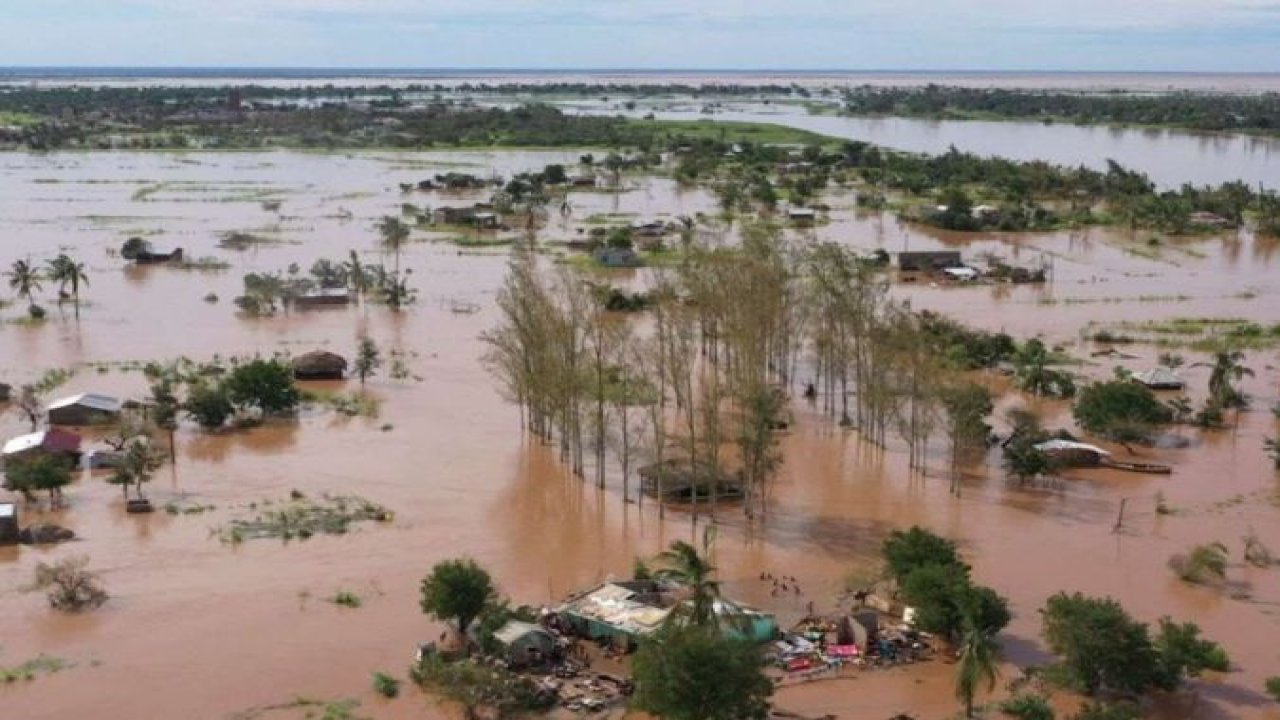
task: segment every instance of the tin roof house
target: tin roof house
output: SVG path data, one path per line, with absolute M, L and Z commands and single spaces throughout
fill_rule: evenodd
M 124 405 L 118 398 L 94 393 L 84 393 L 55 400 L 46 407 L 48 420 L 51 425 L 73 426 L 86 426 L 113 422 L 120 415 Z

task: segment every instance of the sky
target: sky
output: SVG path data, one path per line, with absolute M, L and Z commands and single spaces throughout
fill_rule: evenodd
M 1127 71 L 1280 72 L 1280 0 L 652 0 L 0 0 L 0 66 L 102 66 L 502 68 L 1040 70 Z

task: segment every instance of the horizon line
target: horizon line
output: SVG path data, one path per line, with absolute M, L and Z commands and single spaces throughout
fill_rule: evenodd
M 124 65 L 96 64 L 92 65 L 0 65 L 0 72 L 66 71 L 97 72 L 123 71 L 176 72 L 302 72 L 369 73 L 384 72 L 407 73 L 501 73 L 512 74 L 591 73 L 676 74 L 709 73 L 846 74 L 896 74 L 1021 75 L 1049 74 L 1068 75 L 1145 75 L 1149 76 L 1178 75 L 1224 76 L 1231 75 L 1280 75 L 1280 70 L 1239 70 L 1217 71 L 1196 70 L 1054 69 L 942 68 L 843 68 L 821 67 L 804 68 L 766 67 L 600 67 L 577 66 L 553 67 L 455 66 L 430 67 L 400 66 L 248 65 Z

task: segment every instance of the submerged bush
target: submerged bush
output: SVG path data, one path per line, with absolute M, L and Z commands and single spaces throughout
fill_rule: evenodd
M 1228 550 L 1223 544 L 1215 542 L 1194 547 L 1189 553 L 1176 555 L 1169 560 L 1169 566 L 1182 580 L 1189 583 L 1210 585 L 1219 584 L 1225 581 L 1228 558 Z
M 51 607 L 66 612 L 80 612 L 95 609 L 103 604 L 108 598 L 108 594 L 101 585 L 97 574 L 86 569 L 90 559 L 86 556 L 73 556 L 52 564 L 40 563 L 35 567 L 34 580 L 29 589 L 45 591 Z
M 1055 714 L 1046 697 L 1039 694 L 1030 693 L 1016 695 L 1000 704 L 999 709 L 1003 715 L 1023 720 L 1054 720 Z

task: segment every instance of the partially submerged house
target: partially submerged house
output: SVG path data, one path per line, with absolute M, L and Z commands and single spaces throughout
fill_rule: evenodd
M 152 264 L 173 261 L 180 261 L 183 257 L 183 248 L 178 248 L 168 251 L 157 251 L 150 242 L 140 237 L 131 237 L 123 244 L 120 253 L 124 259 L 133 261 L 139 264 Z
M 1134 375 L 1133 380 L 1153 390 L 1183 390 L 1186 385 L 1185 381 L 1171 369 L 1166 367 L 1157 367 Z
M 970 282 L 975 281 L 980 277 L 980 273 L 975 269 L 964 265 L 959 267 L 949 267 L 942 270 L 943 275 L 952 280 L 959 282 Z
M 899 270 L 907 272 L 935 272 L 949 268 L 964 266 L 960 251 L 942 250 L 944 251 L 903 251 L 898 254 L 898 264 Z
M 13 545 L 19 543 L 19 532 L 17 506 L 12 503 L 0 503 L 0 546 Z
M 605 583 L 570 600 L 557 609 L 557 613 L 563 622 L 579 636 L 592 640 L 631 645 L 640 639 L 657 631 L 667 619 L 671 609 L 662 605 L 660 588 L 655 581 L 634 581 Z
M 667 224 L 660 220 L 636 220 L 631 223 L 630 227 L 633 235 L 640 237 L 660 237 L 664 235 L 668 232 L 669 228 Z
M 348 361 L 340 355 L 325 351 L 312 351 L 292 359 L 291 364 L 294 378 L 298 380 L 344 380 L 348 365 Z
M 0 403 L 9 402 L 11 398 L 12 388 L 11 386 L 5 383 L 0 383 Z
M 816 209 L 805 207 L 793 207 L 788 210 L 788 219 L 793 223 L 805 225 L 815 223 L 817 216 Z
M 642 263 L 636 252 L 630 248 L 602 247 L 593 251 L 593 258 L 599 264 L 608 268 L 628 268 L 639 267 Z
M 473 214 L 472 219 L 473 226 L 479 229 L 498 229 L 500 226 L 500 218 L 496 213 L 489 211 L 478 211 Z
M 548 663 L 554 656 L 556 649 L 556 638 L 550 631 L 536 624 L 515 620 L 510 620 L 493 633 L 493 639 L 499 645 L 505 660 L 514 668 L 540 667 Z
M 658 631 L 672 616 L 686 611 L 689 601 L 681 598 L 683 588 L 664 588 L 662 584 L 651 580 L 633 580 L 606 583 L 573 598 L 556 610 L 561 621 L 578 636 L 600 642 L 607 642 L 630 648 L 644 638 Z M 772 640 L 779 634 L 775 616 L 721 597 L 713 602 L 712 610 L 719 618 L 719 626 L 726 635 L 764 643 Z
M 432 223 L 440 225 L 459 225 L 471 223 L 476 212 L 474 207 L 461 207 L 443 206 L 434 209 L 432 213 Z
M 123 408 L 123 404 L 118 398 L 92 393 L 82 393 L 57 400 L 47 406 L 48 421 L 51 425 L 72 426 L 85 426 L 112 423 L 118 418 Z
M 319 288 L 299 295 L 293 299 L 293 304 L 300 309 L 306 309 L 326 307 L 336 307 L 348 305 L 352 302 L 351 292 L 346 288 Z
M 79 461 L 82 438 L 77 434 L 54 428 L 12 438 L 6 442 L 0 452 L 0 458 L 7 461 L 40 453 L 45 453 L 65 457 L 75 462 Z
M 741 477 L 721 470 L 717 472 L 702 463 L 694 465 L 685 460 L 670 458 L 659 464 L 648 465 L 639 469 L 642 492 L 669 502 L 685 503 L 692 502 L 709 502 L 713 493 L 718 501 L 741 499 L 745 494 Z
M 1053 439 L 1034 445 L 1036 449 L 1042 452 L 1056 462 L 1067 466 L 1084 467 L 1097 466 L 1101 465 L 1110 457 L 1111 453 L 1097 446 L 1080 442 L 1062 439 Z

